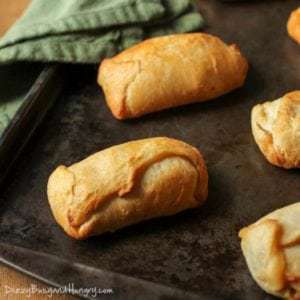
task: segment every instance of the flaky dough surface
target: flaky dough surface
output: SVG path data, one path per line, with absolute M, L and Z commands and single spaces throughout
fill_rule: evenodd
M 300 6 L 299 8 L 293 11 L 290 16 L 287 25 L 287 29 L 290 36 L 293 39 L 300 44 Z
M 48 198 L 54 216 L 57 222 L 62 226 L 66 233 L 75 238 L 82 239 L 109 231 L 113 231 L 128 225 L 144 220 L 161 216 L 172 215 L 185 209 L 199 206 L 206 200 L 207 192 L 208 177 L 204 161 L 198 150 L 184 142 L 164 137 L 134 141 L 112 147 L 99 152 L 69 167 L 60 166 L 51 174 L 48 184 Z
M 247 62 L 235 45 L 228 46 L 218 38 L 208 34 L 199 33 L 179 34 L 149 39 L 124 51 L 112 58 L 103 60 L 99 69 L 98 81 L 104 92 L 107 104 L 116 118 L 123 119 L 137 117 L 152 112 L 194 102 L 200 102 L 212 99 L 231 91 L 243 85 L 248 68 Z
M 255 140 L 263 154 L 269 162 L 277 166 L 282 167 L 287 169 L 300 167 L 300 91 L 295 91 L 285 95 L 281 98 L 271 102 L 267 102 L 255 106 L 252 110 L 251 118 L 252 130 Z
M 300 295 L 300 206 L 300 202 L 272 212 L 255 223 L 241 230 L 239 234 L 241 241 L 242 250 L 247 262 L 250 271 L 253 277 L 260 287 L 269 293 L 287 299 L 299 299 Z

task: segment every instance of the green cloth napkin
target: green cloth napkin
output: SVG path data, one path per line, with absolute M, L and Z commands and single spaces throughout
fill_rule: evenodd
M 104 57 L 111 56 L 124 49 L 148 37 L 177 33 L 196 31 L 203 26 L 203 17 L 197 12 L 194 1 L 189 0 L 32 0 L 31 4 L 23 16 L 0 41 L 0 64 L 4 64 L 19 61 L 29 61 L 87 63 L 98 63 Z
M 43 67 L 37 67 L 36 65 L 27 63 L 29 64 L 17 64 L 2 66 L 0 68 L 0 135 L 0 142 L 3 137 L 2 135 L 5 130 L 15 116 L 15 115 L 25 101 L 28 92 L 32 86 L 36 81 Z

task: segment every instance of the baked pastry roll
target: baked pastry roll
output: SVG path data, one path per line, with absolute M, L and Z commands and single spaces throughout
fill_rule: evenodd
M 300 6 L 299 8 L 293 11 L 290 16 L 287 25 L 287 29 L 290 36 L 293 39 L 297 42 L 300 43 Z
M 151 218 L 176 214 L 183 210 L 201 205 L 207 198 L 208 175 L 203 158 L 197 149 L 181 141 L 163 137 L 134 141 L 115 146 L 99 152 L 69 167 L 60 166 L 51 174 L 48 184 L 48 198 L 54 217 L 67 234 L 76 239 L 82 239 L 121 228 Z
M 281 98 L 271 102 L 267 102 L 255 106 L 252 110 L 251 122 L 252 124 L 252 130 L 255 140 L 263 154 L 270 163 L 287 169 L 300 167 L 300 91 L 295 91 L 287 94 Z
M 260 287 L 268 293 L 287 299 L 300 299 L 300 206 L 300 202 L 272 212 L 255 223 L 241 230 L 239 234 L 241 241 L 241 247 L 250 271 L 254 279 Z
M 194 102 L 200 102 L 212 99 L 229 92 L 243 85 L 248 68 L 247 61 L 235 45 L 228 46 L 218 38 L 211 35 L 199 33 L 191 34 L 177 34 L 149 39 L 124 51 L 112 58 L 103 60 L 99 69 L 98 81 L 104 92 L 107 103 L 114 116 L 119 119 L 133 118 L 149 113 Z

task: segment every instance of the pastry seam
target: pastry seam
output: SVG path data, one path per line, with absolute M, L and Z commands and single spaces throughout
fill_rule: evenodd
M 166 156 L 154 161 L 148 162 L 145 168 L 142 166 L 137 169 L 131 174 L 129 176 L 129 183 L 124 192 L 124 187 L 121 187 L 117 190 L 112 193 L 101 199 L 95 199 L 96 203 L 92 203 L 88 206 L 93 207 L 94 205 L 94 209 L 89 212 L 87 218 L 81 223 L 77 225 L 71 224 L 74 223 L 71 213 L 72 207 L 67 210 L 67 218 L 71 227 L 77 230 L 75 231 L 80 231 L 80 228 L 84 226 L 85 224 L 89 222 L 95 212 L 99 212 L 108 202 L 112 200 L 116 197 L 121 197 L 126 195 L 132 192 L 137 183 L 142 179 L 144 175 L 147 171 L 149 167 L 155 163 L 160 163 L 166 159 L 174 157 L 178 157 L 187 161 L 194 167 L 197 173 L 197 184 L 195 188 L 194 195 L 196 201 L 200 201 L 199 196 L 197 193 L 197 189 L 201 183 L 199 168 L 197 166 L 192 160 L 183 155 L 170 155 Z M 143 173 L 139 175 L 139 169 L 143 169 Z M 76 184 L 76 176 L 74 173 L 75 180 L 74 187 Z M 94 191 L 91 195 L 95 193 L 97 194 L 97 191 Z

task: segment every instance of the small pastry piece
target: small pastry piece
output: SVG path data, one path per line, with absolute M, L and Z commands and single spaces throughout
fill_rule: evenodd
M 164 137 L 134 141 L 112 147 L 97 153 L 69 167 L 59 166 L 50 176 L 48 184 L 48 199 L 56 221 L 61 225 L 67 234 L 77 239 L 82 239 L 121 228 L 147 219 L 175 214 L 183 210 L 201 205 L 207 198 L 208 175 L 205 164 L 201 155 L 197 149 L 183 142 Z
M 252 126 L 252 130 L 255 140 L 263 154 L 270 163 L 287 169 L 300 167 L 300 91 L 295 91 L 287 94 L 281 98 L 271 102 L 267 102 L 255 106 L 252 110 L 251 120 Z
M 238 233 L 241 239 L 241 247 L 250 271 L 254 279 L 260 287 L 268 293 L 272 294 L 279 297 L 289 299 L 300 299 L 300 207 L 300 202 L 272 212 L 255 223 L 243 229 Z
M 115 117 L 119 119 L 133 118 L 149 113 L 194 102 L 200 102 L 212 99 L 229 92 L 243 85 L 248 68 L 247 62 L 235 45 L 228 46 L 218 38 L 207 34 L 199 33 L 179 34 L 149 39 L 124 51 L 113 58 L 103 60 L 99 70 L 98 82 L 103 88 L 107 103 Z
M 300 6 L 299 8 L 293 11 L 290 16 L 287 25 L 287 29 L 290 36 L 293 39 L 300 44 Z

